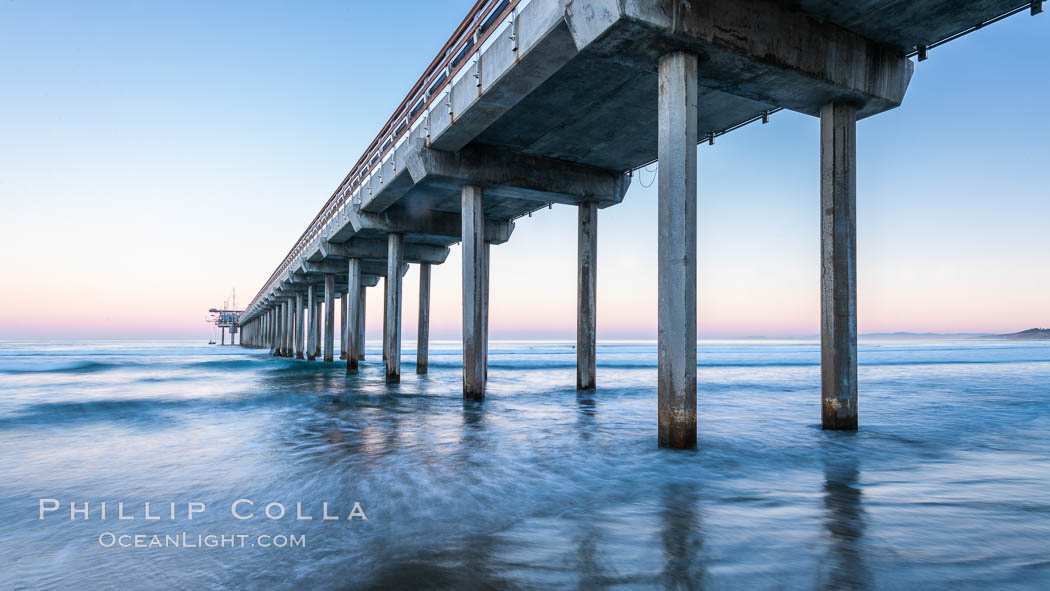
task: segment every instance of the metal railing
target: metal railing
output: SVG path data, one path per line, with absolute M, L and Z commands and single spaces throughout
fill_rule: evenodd
M 465 59 L 473 52 L 479 54 L 484 43 L 526 0 L 478 0 L 458 27 L 417 81 L 365 151 L 304 231 L 270 277 L 266 281 L 246 309 L 250 312 L 274 282 L 321 232 L 347 202 L 354 190 L 360 187 L 375 165 L 382 163 L 384 157 L 394 149 L 400 140 L 407 136 L 431 105 L 447 88 L 449 93 L 457 75 L 471 60 Z

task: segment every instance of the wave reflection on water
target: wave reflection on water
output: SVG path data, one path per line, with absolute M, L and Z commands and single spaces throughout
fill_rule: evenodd
M 0 574 L 0 588 L 160 588 L 599 588 L 617 586 L 689 588 L 1047 588 L 1050 569 L 1050 345 L 981 339 L 895 340 L 863 342 L 860 354 L 861 430 L 852 434 L 819 429 L 819 345 L 808 341 L 717 341 L 701 343 L 699 378 L 700 450 L 686 453 L 656 449 L 655 348 L 651 343 L 604 343 L 599 349 L 598 391 L 576 393 L 572 343 L 493 342 L 488 397 L 482 405 L 462 402 L 459 350 L 449 343 L 434 346 L 427 376 L 416 376 L 407 345 L 401 385 L 386 386 L 375 345 L 360 376 L 347 376 L 342 365 L 270 358 L 265 352 L 164 342 L 98 342 L 64 346 L 36 343 L 0 343 L 0 511 L 0 553 L 7 564 Z M 97 541 L 102 531 L 125 533 L 306 534 L 306 548 L 103 548 Z M 238 498 L 253 499 L 258 514 L 269 501 L 304 504 L 315 520 L 234 519 L 228 508 Z M 135 521 L 68 520 L 68 501 L 123 501 L 140 515 Z M 322 501 L 345 515 L 355 500 L 367 511 L 368 521 L 322 521 Z M 141 506 L 179 502 L 178 520 L 143 521 Z M 37 520 L 39 498 L 62 499 L 62 511 Z M 207 511 L 188 521 L 183 507 L 188 500 L 206 502 Z

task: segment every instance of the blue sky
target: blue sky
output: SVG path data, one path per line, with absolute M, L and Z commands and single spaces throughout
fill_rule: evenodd
M 203 314 L 237 288 L 242 303 L 255 293 L 467 11 L 472 2 L 70 2 L 5 0 L 0 3 L 0 194 L 5 214 L 0 222 L 0 271 L 7 280 L 0 301 L 0 337 L 208 336 Z M 935 50 L 918 65 L 903 107 L 858 123 L 858 274 L 860 331 L 998 332 L 1050 325 L 1050 189 L 1046 98 L 1050 89 L 1050 16 L 1021 14 Z M 811 335 L 819 330 L 818 122 L 815 118 L 782 111 L 767 125 L 751 125 L 700 148 L 699 233 L 700 332 L 702 336 Z M 519 222 L 511 241 L 492 250 L 492 336 L 569 337 L 575 333 L 575 210 L 559 206 Z M 644 188 L 652 174 L 641 170 L 623 205 L 601 211 L 599 222 L 599 337 L 655 338 L 656 187 Z M 434 269 L 433 334 L 454 339 L 459 330 L 459 252 L 454 248 L 447 264 Z M 369 330 L 377 335 L 380 298 L 370 293 Z M 415 272 L 406 282 L 405 310 L 415 310 Z M 405 313 L 405 335 L 414 335 L 414 313 Z

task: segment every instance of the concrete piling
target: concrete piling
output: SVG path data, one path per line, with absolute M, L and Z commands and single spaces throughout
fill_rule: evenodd
M 385 363 L 388 353 L 387 349 L 388 335 L 388 314 L 389 292 L 389 277 L 383 279 L 383 306 L 382 329 L 382 338 L 381 351 L 382 359 Z
M 402 269 L 404 262 L 404 235 L 399 233 L 389 233 L 388 238 L 388 247 L 386 289 L 386 303 L 387 315 L 385 321 L 385 330 L 387 337 L 384 347 L 386 354 L 386 383 L 400 383 L 401 321 L 402 301 Z
M 461 193 L 462 217 L 462 277 L 463 351 L 463 383 L 465 399 L 479 401 L 484 399 L 486 370 L 485 363 L 485 306 L 487 282 L 487 266 L 483 190 L 480 186 L 464 185 Z
M 348 345 L 347 335 L 348 325 L 348 300 L 347 293 L 345 290 L 340 298 L 340 359 L 344 361 L 347 357 Z
M 334 358 L 334 295 L 335 287 L 334 283 L 335 277 L 332 273 L 326 273 L 324 277 L 325 297 L 324 305 L 325 309 L 324 330 L 324 351 L 323 360 L 326 362 L 332 362 Z
M 419 265 L 419 304 L 417 330 L 417 337 L 416 374 L 426 374 L 428 370 L 429 317 L 430 305 L 430 290 L 431 264 L 424 262 Z
M 577 326 L 577 389 L 590 390 L 596 387 L 596 292 L 597 208 L 596 202 L 583 202 L 578 207 L 578 253 Z
M 297 292 L 295 299 L 296 305 L 294 326 L 295 356 L 296 359 L 304 359 L 303 326 L 303 315 L 304 304 L 302 292 Z
M 358 309 L 359 318 L 358 327 L 359 332 L 357 342 L 359 343 L 358 352 L 358 357 L 359 361 L 365 361 L 366 335 L 365 329 L 366 315 L 366 286 L 362 284 L 360 288 L 360 305 Z
M 315 285 L 311 284 L 307 290 L 307 359 L 311 361 L 316 360 L 316 347 L 317 343 L 316 326 L 316 310 L 317 306 Z
M 697 210 L 697 98 L 698 60 L 696 55 L 684 52 L 672 52 L 659 59 L 658 170 L 658 439 L 659 447 L 684 449 L 695 448 L 697 443 L 697 308 L 696 304 Z
M 852 430 L 858 427 L 856 270 L 856 106 L 844 103 L 831 103 L 822 107 L 820 114 L 821 167 L 821 344 L 822 429 Z
M 347 357 L 347 373 L 357 373 L 359 369 L 359 350 L 363 345 L 360 340 L 361 328 L 358 324 L 362 322 L 363 316 L 360 309 L 363 305 L 363 288 L 360 271 L 360 259 L 350 258 L 348 262 L 348 277 L 347 292 L 350 296 L 347 311 L 350 322 L 348 329 L 349 348 Z
M 323 308 L 323 302 L 319 300 L 315 302 L 315 320 L 315 337 L 314 335 L 315 343 L 314 358 L 322 358 L 322 343 L 323 337 L 322 332 L 323 318 L 322 314 Z

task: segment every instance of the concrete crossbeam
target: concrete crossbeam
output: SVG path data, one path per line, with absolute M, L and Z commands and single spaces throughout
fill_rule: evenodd
M 604 207 L 621 202 L 630 182 L 630 177 L 621 171 L 607 170 L 569 162 L 514 152 L 510 150 L 471 143 L 456 153 L 430 149 L 420 142 L 408 153 L 406 162 L 407 172 L 412 182 L 388 184 L 362 203 L 361 210 L 378 213 L 386 210 L 410 191 L 421 191 L 427 195 L 455 194 L 463 184 L 484 186 L 486 198 L 517 199 L 547 203 L 577 204 L 584 201 L 593 201 Z
M 619 51 L 621 62 L 635 61 L 637 68 L 650 68 L 659 55 L 670 51 L 687 51 L 702 57 L 704 71 L 703 86 L 716 88 L 732 95 L 817 116 L 822 105 L 832 101 L 848 102 L 859 106 L 858 117 L 866 117 L 900 106 L 915 68 L 898 48 L 884 45 L 786 3 L 769 0 L 708 0 L 688 4 L 677 0 L 585 0 L 585 5 L 565 12 L 577 46 L 594 52 Z M 646 43 L 634 43 L 628 51 L 623 45 L 624 40 L 646 38 Z
M 369 213 L 355 210 L 349 213 L 349 220 L 357 232 L 367 231 L 385 233 L 395 232 L 410 235 L 432 236 L 454 242 L 461 238 L 462 223 L 461 214 L 437 211 L 418 212 L 414 215 L 396 215 Z M 485 225 L 485 241 L 494 244 L 502 244 L 509 240 L 514 227 L 513 222 L 488 219 Z
M 336 243 L 324 241 L 319 243 L 316 251 L 308 259 L 315 262 L 332 256 L 386 261 L 388 246 L 385 240 L 361 238 L 355 237 L 345 243 Z M 449 253 L 449 247 L 426 244 L 412 244 L 407 242 L 404 246 L 404 260 L 409 263 L 421 263 L 440 264 L 445 261 Z

